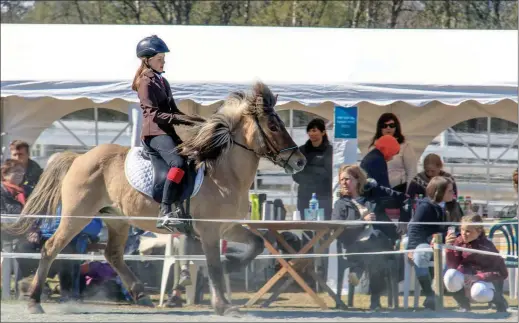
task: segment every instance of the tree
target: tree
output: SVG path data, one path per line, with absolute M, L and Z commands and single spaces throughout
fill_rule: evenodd
M 3 23 L 124 24 L 226 25 L 281 26 L 309 27 L 364 28 L 442 28 L 489 29 L 518 29 L 517 10 L 517 1 L 488 0 L 474 0 L 470 1 L 454 0 L 423 1 L 411 0 L 351 0 L 347 1 L 275 0 L 232 0 L 210 1 L 184 0 L 148 0 L 85 1 L 75 0 L 53 1 L 13 1 L 1 0 L 1 17 Z

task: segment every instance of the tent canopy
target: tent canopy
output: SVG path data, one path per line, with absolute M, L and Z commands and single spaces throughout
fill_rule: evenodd
M 249 89 L 254 80 L 265 81 L 278 96 L 279 108 L 305 110 L 333 120 L 333 105 L 359 105 L 359 144 L 363 153 L 373 133 L 378 115 L 391 110 L 401 119 L 406 136 L 412 139 L 413 146 L 419 155 L 437 134 L 458 122 L 477 117 L 490 116 L 517 122 L 518 42 L 515 31 L 477 30 L 385 30 L 310 28 L 194 26 L 102 25 L 65 25 L 1 24 L 1 63 L 2 129 L 12 137 L 34 142 L 41 132 L 64 115 L 86 108 L 101 107 L 127 112 L 128 104 L 137 101 L 137 96 L 130 88 L 132 78 L 139 64 L 134 48 L 142 37 L 156 34 L 167 42 L 171 52 L 167 57 L 166 74 L 181 109 L 206 115 L 212 113 L 223 99 L 232 91 Z
M 209 105 L 219 101 L 236 89 L 247 89 L 254 80 L 261 80 L 272 86 L 279 95 L 279 104 L 295 101 L 305 105 L 318 105 L 325 101 L 346 105 L 367 101 L 382 105 L 403 101 L 417 106 L 436 100 L 453 105 L 469 99 L 474 99 L 481 103 L 492 103 L 503 99 L 517 96 L 517 39 L 515 31 L 478 30 L 386 30 L 310 28 L 197 26 L 98 25 L 61 25 L 1 24 L 2 96 L 18 96 L 27 98 L 50 97 L 61 99 L 87 98 L 99 104 L 117 98 L 131 102 L 138 99 L 129 86 L 139 62 L 134 53 L 138 40 L 155 33 L 165 40 L 171 51 L 167 58 L 165 75 L 172 85 L 177 100 L 189 99 L 203 105 Z

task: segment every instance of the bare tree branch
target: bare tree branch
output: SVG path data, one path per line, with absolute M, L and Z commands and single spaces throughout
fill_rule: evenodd
M 80 4 L 78 0 L 76 0 L 74 1 L 76 9 L 78 14 L 79 20 L 81 24 L 85 24 L 83 13 L 81 9 Z

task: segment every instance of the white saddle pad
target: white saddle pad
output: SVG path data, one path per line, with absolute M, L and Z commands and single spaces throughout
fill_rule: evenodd
M 133 188 L 153 199 L 153 190 L 154 170 L 151 161 L 147 160 L 142 157 L 142 147 L 133 147 L 129 151 L 125 160 L 125 174 L 128 181 Z M 198 192 L 204 180 L 205 163 L 197 171 L 193 192 L 191 197 L 194 197 Z

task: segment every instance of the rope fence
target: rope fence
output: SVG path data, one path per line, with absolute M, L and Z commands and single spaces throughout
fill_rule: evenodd
M 280 258 L 287 259 L 315 258 L 334 257 L 341 257 L 365 255 L 381 255 L 404 254 L 418 252 L 432 252 L 435 250 L 431 247 L 430 249 L 385 251 L 375 252 L 353 253 L 339 253 L 317 254 L 292 254 L 270 255 L 260 255 L 254 259 L 276 259 Z M 173 259 L 176 261 L 186 260 L 187 261 L 206 261 L 205 255 L 174 256 L 161 256 L 139 255 L 124 255 L 124 260 L 141 261 L 163 261 L 167 259 Z M 518 256 L 510 255 L 504 255 L 497 253 L 459 247 L 446 244 L 440 244 L 438 247 L 453 250 L 500 257 L 505 258 L 511 258 L 518 259 Z M 59 254 L 55 259 L 72 260 L 85 260 L 90 261 L 105 260 L 104 255 L 86 254 Z M 2 252 L 1 256 L 5 258 L 10 258 L 37 259 L 41 259 L 41 253 L 24 253 Z M 220 258 L 225 259 L 224 254 Z
M 411 222 L 389 221 L 340 221 L 334 220 L 318 221 L 291 221 L 269 220 L 261 220 L 262 223 L 273 224 L 283 223 L 287 224 L 292 223 L 318 223 L 334 225 L 341 225 L 382 224 L 392 224 L 394 225 L 401 224 L 434 225 L 461 226 L 461 222 Z M 111 220 L 142 221 L 147 220 L 158 221 L 156 216 L 143 217 L 128 217 L 108 215 L 84 216 L 79 215 L 71 216 L 49 215 L 25 215 L 3 214 L 1 216 L 1 220 L 10 220 L 8 221 L 1 221 L 6 223 L 21 218 L 41 218 L 45 219 L 52 218 L 63 218 L 68 217 L 75 218 L 100 219 Z M 183 219 L 183 221 L 198 222 L 230 223 L 243 224 L 257 224 L 259 220 L 219 219 Z M 492 226 L 500 224 L 498 223 L 462 223 L 463 225 L 472 226 Z M 506 224 L 515 225 L 519 225 L 519 219 L 518 222 L 506 222 Z

